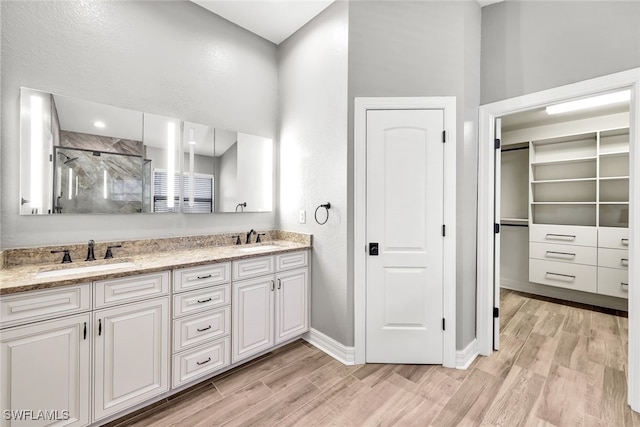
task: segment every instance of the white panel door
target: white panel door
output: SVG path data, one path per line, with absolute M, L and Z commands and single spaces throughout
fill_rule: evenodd
M 309 268 L 300 269 L 278 274 L 276 278 L 275 324 L 276 330 L 275 341 L 276 345 L 298 336 L 308 331 L 309 327 L 308 314 L 309 282 L 308 278 Z
M 95 341 L 94 368 L 94 420 L 100 419 L 153 397 L 168 390 L 168 297 L 135 303 L 94 312 L 94 337 Z
M 13 420 L 8 419 L 6 413 L 2 414 L 0 426 L 83 426 L 89 424 L 90 374 L 90 348 L 88 332 L 90 328 L 90 314 L 84 314 L 57 320 L 48 321 L 3 331 L 1 342 L 0 360 L 2 383 L 0 405 L 3 410 L 14 411 Z M 23 411 L 34 411 L 30 414 Z
M 443 360 L 443 186 L 443 144 L 442 139 L 444 115 L 442 110 L 368 110 L 367 116 L 367 242 L 378 244 L 378 255 L 373 255 L 369 247 L 367 260 L 366 361 L 376 363 L 396 363 L 441 364 Z
M 237 362 L 274 346 L 274 304 L 275 282 L 273 275 L 233 283 L 232 308 L 232 349 L 232 363 Z

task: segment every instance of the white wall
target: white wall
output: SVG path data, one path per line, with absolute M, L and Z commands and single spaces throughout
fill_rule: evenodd
M 352 291 L 347 282 L 347 220 L 349 213 L 347 206 L 347 84 L 348 3 L 336 2 L 279 46 L 279 106 L 280 110 L 279 131 L 279 193 L 278 228 L 313 234 L 311 326 L 346 345 L 352 345 L 353 335 L 352 300 L 349 296 Z M 315 207 L 326 202 L 331 202 L 330 218 L 325 226 L 318 225 L 313 218 Z M 307 224 L 299 224 L 298 215 L 301 208 L 307 211 Z
M 482 104 L 488 103 L 613 73 L 640 66 L 640 1 L 629 1 L 608 0 L 604 1 L 508 1 L 484 7 L 482 11 Z
M 350 2 L 349 14 L 349 210 L 352 210 L 353 114 L 353 98 L 363 96 L 457 96 L 457 102 L 457 188 L 457 348 L 462 349 L 475 338 L 476 245 L 477 155 L 477 108 L 479 104 L 480 58 L 480 7 L 476 1 L 463 1 L 449 2 L 381 1 L 377 2 Z M 350 224 L 349 257 L 353 252 L 353 224 Z M 349 269 L 349 296 L 352 301 L 353 270 Z
M 182 236 L 228 231 L 271 228 L 275 226 L 275 213 L 251 214 L 184 215 L 180 214 L 19 216 L 19 87 L 24 86 L 60 94 L 268 137 L 275 138 L 277 121 L 277 50 L 275 45 L 238 27 L 190 2 L 182 1 L 111 2 L 42 1 L 32 2 L 1 2 L 2 55 L 0 59 L 2 80 L 1 137 L 1 249 L 80 242 L 90 239 L 103 240 Z

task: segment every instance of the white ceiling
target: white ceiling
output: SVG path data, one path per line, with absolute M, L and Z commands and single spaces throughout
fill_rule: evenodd
M 330 5 L 335 0 L 236 0 L 232 1 L 210 0 L 190 0 L 194 3 L 278 45 Z

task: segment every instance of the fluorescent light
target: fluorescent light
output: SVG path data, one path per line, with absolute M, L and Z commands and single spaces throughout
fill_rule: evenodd
M 174 167 L 175 163 L 175 122 L 168 122 L 167 127 L 167 208 L 174 208 L 174 203 L 175 191 L 174 187 L 175 177 L 175 171 Z
M 622 92 L 609 93 L 592 97 L 549 106 L 546 107 L 546 112 L 550 115 L 557 114 L 602 106 L 626 102 L 630 102 L 630 90 L 620 91 Z
M 194 128 L 190 128 L 189 137 L 188 145 L 195 145 L 196 143 L 195 136 L 195 132 Z
M 95 127 L 100 128 L 105 128 L 105 126 L 106 126 L 104 122 L 100 121 L 97 121 L 93 123 Z
M 103 172 L 103 198 L 106 199 L 107 199 L 108 195 L 107 187 L 108 181 L 108 173 L 106 169 Z
M 43 144 L 43 101 L 41 97 L 33 94 L 30 98 L 31 115 L 30 130 L 30 165 L 31 171 L 30 194 L 30 202 L 32 210 L 41 208 L 43 200 L 43 157 L 44 153 Z

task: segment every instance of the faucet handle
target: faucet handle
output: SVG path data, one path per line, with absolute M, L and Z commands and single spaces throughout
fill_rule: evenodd
M 107 246 L 107 247 L 104 259 L 108 259 L 113 258 L 112 249 L 113 248 L 120 248 L 123 246 L 121 245 L 113 245 L 111 246 Z
M 265 236 L 267 234 L 265 233 L 258 233 L 256 241 L 256 243 L 261 243 L 261 236 Z
M 241 243 L 240 235 L 235 235 L 237 236 L 232 236 L 233 239 L 236 239 L 235 242 L 236 245 L 240 245 Z
M 70 255 L 70 250 L 66 249 L 61 249 L 63 250 L 51 250 L 51 253 L 64 253 L 62 261 L 62 263 L 71 263 L 72 261 Z

